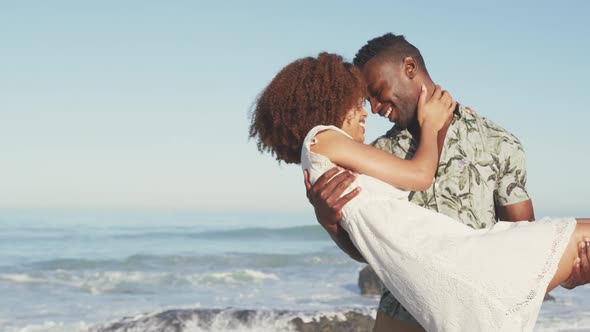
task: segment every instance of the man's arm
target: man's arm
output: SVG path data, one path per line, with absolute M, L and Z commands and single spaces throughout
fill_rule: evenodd
M 505 147 L 504 151 L 508 151 L 507 157 L 503 161 L 498 183 L 498 194 L 496 198 L 496 215 L 500 221 L 531 221 L 535 220 L 532 202 L 528 194 L 526 187 L 527 179 L 526 160 L 523 148 L 517 140 Z M 571 275 L 561 286 L 568 289 L 572 289 L 578 286 L 590 283 L 590 239 L 586 239 L 578 244 L 579 255 L 574 262 Z
M 496 215 L 499 220 L 504 221 L 535 221 L 534 211 L 533 207 L 532 200 L 528 199 L 528 200 L 523 201 L 509 205 L 503 206 L 496 206 Z
M 339 248 L 352 258 L 360 262 L 366 262 L 351 240 L 348 234 L 338 223 L 342 218 L 342 209 L 346 204 L 360 193 L 359 186 L 342 197 L 343 192 L 352 184 L 355 179 L 355 175 L 348 171 L 343 171 L 336 166 L 323 174 L 312 186 L 309 180 L 309 174 L 307 170 L 304 170 L 304 179 L 309 201 L 313 205 L 317 220 L 328 233 Z

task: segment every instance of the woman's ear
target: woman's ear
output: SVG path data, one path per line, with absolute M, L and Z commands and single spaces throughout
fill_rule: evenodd
M 345 116 L 344 122 L 343 124 L 347 126 L 350 126 L 352 123 L 351 118 L 347 116 L 346 118 Z
M 344 120 L 345 122 L 350 123 L 353 117 L 353 116 L 352 112 L 348 112 L 345 116 Z

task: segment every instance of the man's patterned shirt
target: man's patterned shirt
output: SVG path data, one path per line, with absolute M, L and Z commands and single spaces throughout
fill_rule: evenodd
M 525 154 L 521 144 L 515 136 L 487 119 L 479 116 L 470 109 L 462 105 L 458 105 L 446 135 L 435 180 L 429 189 L 419 192 L 411 192 L 409 200 L 421 206 L 447 215 L 475 229 L 490 228 L 496 221 L 495 207 L 510 205 L 530 199 L 526 189 L 526 165 Z M 416 151 L 419 141 L 407 130 L 400 130 L 394 127 L 384 135 L 378 138 L 372 145 L 402 158 L 411 159 Z M 409 313 L 403 309 L 387 290 L 381 300 L 380 309 L 398 319 L 410 319 Z

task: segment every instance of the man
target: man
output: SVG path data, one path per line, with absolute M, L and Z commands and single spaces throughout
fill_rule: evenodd
M 471 227 L 478 229 L 491 227 L 497 220 L 510 221 L 534 220 L 533 206 L 526 189 L 526 164 L 524 150 L 516 137 L 463 105 L 459 104 L 438 137 L 439 153 L 439 165 L 435 180 L 430 188 L 422 192 L 412 192 L 409 198 L 411 202 L 447 215 Z M 412 158 L 419 144 L 420 130 L 416 120 L 417 104 L 423 83 L 431 94 L 435 86 L 429 75 L 419 50 L 400 36 L 389 33 L 370 41 L 359 50 L 353 63 L 361 69 L 367 83 L 372 113 L 380 115 L 396 123 L 392 129 L 372 143 L 376 147 L 406 159 Z M 342 207 L 359 193 L 357 189 L 342 197 L 342 193 L 355 180 L 351 174 L 334 169 L 327 172 L 311 186 L 305 172 L 305 180 L 309 199 L 314 207 L 317 219 L 341 249 L 357 261 L 364 261 L 363 257 L 354 246 L 347 234 L 338 224 L 342 216 Z M 423 331 L 416 321 L 386 289 L 381 299 L 374 331 Z M 580 243 L 580 257 L 574 264 L 572 276 L 565 286 L 571 288 L 590 281 L 590 265 L 586 248 Z

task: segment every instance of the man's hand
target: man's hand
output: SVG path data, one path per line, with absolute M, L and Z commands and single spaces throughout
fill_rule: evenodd
M 338 167 L 335 167 L 322 174 L 312 186 L 309 180 L 309 172 L 304 169 L 304 180 L 308 198 L 310 202 L 314 207 L 317 220 L 321 224 L 341 250 L 354 259 L 360 262 L 367 262 L 357 249 L 346 231 L 341 228 L 338 223 L 342 218 L 342 209 L 346 204 L 360 193 L 360 186 L 343 196 L 344 191 L 352 184 L 356 177 L 353 173 L 342 169 Z
M 579 253 L 579 257 L 575 259 L 574 265 L 571 276 L 566 281 L 561 284 L 561 286 L 567 289 L 572 289 L 578 286 L 590 283 L 590 239 L 585 239 L 578 244 Z
M 336 232 L 337 223 L 342 219 L 342 209 L 346 204 L 360 193 L 359 186 L 342 197 L 343 192 L 352 184 L 356 177 L 352 172 L 335 167 L 322 174 L 312 186 L 309 180 L 309 172 L 304 169 L 304 180 L 308 198 L 310 202 L 314 207 L 317 220 L 328 232 Z

